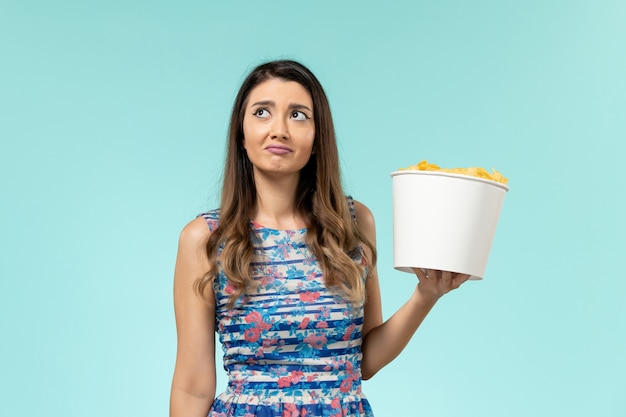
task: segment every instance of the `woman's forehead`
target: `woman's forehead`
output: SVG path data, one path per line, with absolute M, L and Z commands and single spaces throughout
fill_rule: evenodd
M 292 102 L 297 102 L 300 104 L 307 105 L 312 108 L 313 104 L 311 95 L 304 86 L 297 82 L 278 78 L 271 78 L 256 85 L 250 92 L 248 96 L 248 105 L 254 105 L 254 103 L 261 101 L 265 102 L 270 101 L 276 103 L 284 101 Z

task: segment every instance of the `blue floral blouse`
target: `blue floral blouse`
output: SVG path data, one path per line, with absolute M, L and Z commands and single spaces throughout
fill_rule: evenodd
M 255 248 L 255 260 L 252 265 L 253 277 L 260 284 L 238 299 L 232 310 L 227 305 L 233 287 L 222 271 L 214 282 L 216 302 L 216 327 L 224 354 L 224 366 L 229 378 L 227 389 L 216 397 L 209 413 L 210 417 L 251 416 L 329 416 L 373 416 L 371 408 L 361 389 L 361 333 L 363 322 L 363 306 L 351 305 L 326 288 L 319 264 L 305 243 L 306 229 L 288 230 L 274 230 L 251 221 L 251 234 Z M 212 231 L 218 226 L 219 212 L 215 210 L 201 214 Z M 361 250 L 352 255 L 356 262 L 364 263 Z M 348 200 L 354 217 L 353 200 Z

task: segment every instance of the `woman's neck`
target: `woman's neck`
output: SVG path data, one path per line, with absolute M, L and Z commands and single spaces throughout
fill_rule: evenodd
M 298 182 L 297 178 L 292 177 L 279 180 L 269 180 L 266 178 L 257 178 L 256 182 L 257 202 L 256 212 L 253 215 L 252 220 L 264 226 L 272 228 L 285 230 L 290 229 L 307 228 L 304 220 L 300 214 L 296 212 L 295 205 L 296 190 Z

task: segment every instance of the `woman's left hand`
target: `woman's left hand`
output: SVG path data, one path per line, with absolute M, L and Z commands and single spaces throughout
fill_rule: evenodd
M 429 269 L 413 268 L 413 269 L 419 280 L 418 291 L 424 295 L 433 297 L 437 299 L 449 292 L 460 287 L 464 282 L 468 280 L 470 275 L 438 270 Z

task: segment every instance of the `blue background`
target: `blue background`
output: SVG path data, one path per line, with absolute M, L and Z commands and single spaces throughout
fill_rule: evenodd
M 217 205 L 228 115 L 236 92 L 247 71 L 267 59 L 296 58 L 314 70 L 329 95 L 339 137 L 346 190 L 373 210 L 378 226 L 379 265 L 385 318 L 401 306 L 416 283 L 412 276 L 392 269 L 391 171 L 426 159 L 444 166 L 493 166 L 511 179 L 484 281 L 469 283 L 441 300 L 401 356 L 363 386 L 378 416 L 626 416 L 626 348 L 623 263 L 624 258 L 623 159 L 626 131 L 626 1 L 324 1 L 308 2 L 278 1 L 5 1 L 0 2 L 0 237 L 1 357 L 0 403 L 6 416 L 166 416 L 176 343 L 172 301 L 172 276 L 179 231 L 196 214 Z M 218 390 L 226 380 L 220 372 Z

